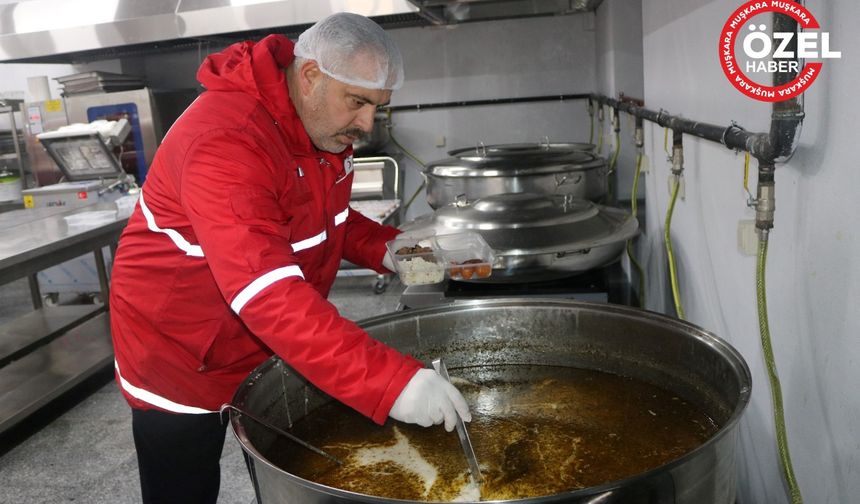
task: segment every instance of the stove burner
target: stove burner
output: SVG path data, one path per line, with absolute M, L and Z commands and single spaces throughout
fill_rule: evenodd
M 417 308 L 451 303 L 461 300 L 506 297 L 552 297 L 638 306 L 638 302 L 618 261 L 608 266 L 587 271 L 577 275 L 565 278 L 538 282 L 516 283 L 479 283 L 455 281 L 449 280 L 440 284 L 411 286 L 407 287 L 400 298 L 400 309 Z

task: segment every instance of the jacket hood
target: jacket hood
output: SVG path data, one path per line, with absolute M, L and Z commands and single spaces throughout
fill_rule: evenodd
M 290 39 L 281 35 L 271 35 L 257 42 L 247 41 L 234 44 L 222 51 L 211 55 L 206 58 L 197 72 L 197 80 L 209 91 L 243 92 L 250 95 L 260 102 L 263 106 L 281 126 L 293 148 L 302 153 L 313 153 L 318 151 L 309 138 L 290 98 L 284 71 L 294 59 L 293 49 L 294 45 Z

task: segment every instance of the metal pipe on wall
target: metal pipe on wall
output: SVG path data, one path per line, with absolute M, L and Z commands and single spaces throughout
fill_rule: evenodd
M 761 161 L 770 163 L 787 161 L 793 154 L 797 146 L 804 116 L 802 98 L 794 98 L 773 104 L 770 129 L 768 133 L 750 133 L 734 123 L 726 127 L 687 119 L 669 114 L 663 110 L 653 111 L 622 97 L 618 100 L 594 93 L 589 99 L 629 113 L 667 128 L 725 145 L 729 149 L 746 151 Z M 773 31 L 795 33 L 798 26 L 797 21 L 790 16 L 776 13 L 774 17 Z M 792 81 L 797 76 L 797 70 L 775 73 L 773 85 L 778 86 Z M 796 55 L 796 37 L 792 37 L 790 51 Z M 796 57 L 791 61 L 797 61 Z

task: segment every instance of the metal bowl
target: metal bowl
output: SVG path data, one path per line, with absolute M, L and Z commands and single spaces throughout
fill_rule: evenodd
M 678 459 L 636 476 L 580 490 L 539 497 L 496 502 L 537 503 L 714 504 L 734 504 L 736 493 L 736 460 L 738 422 L 750 399 L 751 375 L 741 355 L 725 341 L 695 325 L 647 311 L 615 305 L 544 299 L 491 299 L 399 312 L 368 319 L 360 323 L 373 337 L 426 361 L 443 355 L 451 368 L 500 364 L 566 366 L 610 372 L 649 382 L 679 395 L 707 412 L 721 427 L 708 441 Z M 274 434 L 233 414 L 229 423 L 247 456 L 259 504 L 292 502 L 307 504 L 410 502 L 348 492 L 308 481 L 279 469 L 262 455 L 274 440 Z M 297 376 L 275 356 L 258 367 L 237 390 L 232 403 L 283 428 L 331 400 Z

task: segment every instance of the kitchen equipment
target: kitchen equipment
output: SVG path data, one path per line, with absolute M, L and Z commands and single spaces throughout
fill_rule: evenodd
M 464 422 L 461 417 L 457 413 L 456 429 L 459 440 L 469 467 L 470 475 L 474 483 L 480 485 L 483 480 L 478 462 Z M 432 360 L 433 369 L 443 378 L 449 382 L 451 381 L 446 366 L 442 358 Z
M 579 198 L 597 201 L 605 196 L 607 168 L 604 159 L 590 152 L 574 150 L 518 149 L 514 147 L 503 149 L 491 146 L 490 151 L 464 152 L 457 151 L 457 156 L 429 163 L 424 172 L 427 182 L 427 202 L 434 210 L 454 202 L 460 197 L 472 200 L 498 194 L 527 192 L 550 195 L 569 195 Z
M 396 159 L 387 156 L 353 158 L 353 171 L 354 175 L 351 195 L 349 204 L 351 208 L 377 223 L 397 226 L 399 222 L 401 205 L 402 183 L 399 164 Z M 377 279 L 373 288 L 375 293 L 380 294 L 388 287 L 388 276 L 366 268 L 362 268 L 344 259 L 339 267 L 338 276 L 362 276 L 375 275 Z
M 471 277 L 470 281 L 493 282 L 539 281 L 568 276 L 608 264 L 616 260 L 622 252 L 627 241 L 638 233 L 638 221 L 627 211 L 573 198 L 569 195 L 562 196 L 527 193 L 510 193 L 484 197 L 474 201 L 460 200 L 400 226 L 405 232 L 443 235 L 456 232 L 471 231 L 480 234 L 495 253 L 492 276 L 484 278 Z
M 742 356 L 722 339 L 695 325 L 659 314 L 623 306 L 560 300 L 491 299 L 438 307 L 409 310 L 364 320 L 359 324 L 374 338 L 424 360 L 444 354 L 451 368 L 498 365 L 561 366 L 604 371 L 642 380 L 668 390 L 701 408 L 721 427 L 696 449 L 668 463 L 631 477 L 575 491 L 513 501 L 525 504 L 564 503 L 687 504 L 734 504 L 736 495 L 738 422 L 750 399 L 751 376 Z M 276 439 L 273 433 L 233 415 L 230 426 L 246 455 L 260 504 L 299 502 L 307 504 L 365 503 L 382 504 L 393 500 L 334 489 L 297 477 L 274 466 L 263 454 Z M 275 356 L 260 365 L 238 388 L 232 403 L 280 427 L 297 421 L 332 400 L 299 377 Z
M 21 202 L 22 193 L 22 181 L 20 173 L 18 170 L 4 166 L 4 157 L 10 155 L 0 155 L 0 203 L 15 202 Z
M 541 281 L 498 283 L 453 281 L 447 280 L 437 284 L 409 286 L 403 290 L 398 300 L 397 310 L 420 308 L 484 299 L 509 298 L 548 298 L 619 304 L 630 306 L 639 306 L 626 275 L 619 260 L 604 267 L 592 269 L 572 276 Z
M 25 158 L 25 146 L 22 142 L 23 138 L 20 128 L 22 124 L 20 120 L 22 103 L 20 100 L 1 99 L 0 104 L 0 203 L 16 203 L 21 201 L 21 192 L 24 186 Z
M 68 231 L 73 233 L 82 232 L 111 223 L 117 219 L 128 218 L 125 214 L 117 216 L 117 207 L 112 203 L 134 186 L 133 178 L 123 170 L 113 150 L 129 136 L 130 126 L 126 119 L 114 121 L 94 121 L 90 123 L 62 126 L 54 131 L 39 133 L 36 137 L 40 149 L 47 153 L 53 164 L 52 170 L 61 174 L 66 181 L 22 190 L 24 207 L 30 211 L 51 208 L 66 210 L 88 207 L 87 211 L 68 216 L 65 220 Z M 60 294 L 91 295 L 100 291 L 100 284 L 93 256 L 86 255 L 40 271 L 36 276 L 42 294 L 56 301 Z M 88 208 L 99 204 L 110 203 L 111 211 Z
M 26 102 L 26 119 L 25 138 L 27 155 L 29 162 L 27 183 L 26 187 L 30 188 L 53 184 L 61 180 L 62 174 L 57 168 L 55 161 L 48 154 L 36 136 L 47 131 L 52 131 L 69 124 L 64 101 L 60 98 Z
M 336 457 L 328 453 L 323 450 L 312 445 L 274 425 L 251 414 L 246 411 L 231 404 L 223 404 L 220 409 L 219 413 L 223 416 L 225 411 L 229 410 L 246 417 L 260 425 L 288 439 L 312 452 L 317 454 L 339 465 L 343 465 L 342 461 Z
M 132 177 L 124 172 L 117 157 L 113 154 L 113 148 L 122 144 L 131 131 L 127 120 L 120 119 L 116 121 L 99 120 L 86 124 L 75 124 L 61 127 L 54 131 L 40 133 L 37 138 L 41 146 L 49 155 L 63 176 L 64 182 L 23 190 L 24 208 L 63 207 L 72 208 L 91 205 L 100 201 L 113 201 L 120 196 L 119 188 L 127 190 L 133 183 Z
M 110 120 L 126 119 L 131 127 L 131 133 L 122 145 L 120 162 L 124 171 L 133 175 L 138 184 L 143 184 L 155 154 L 156 149 L 167 130 L 196 97 L 198 92 L 194 89 L 166 90 L 156 90 L 148 88 L 130 90 L 71 95 L 65 97 L 68 121 L 72 123 L 88 123 L 99 119 Z
M 55 78 L 63 87 L 62 92 L 64 96 L 72 96 L 78 94 L 84 94 L 98 92 L 102 93 L 109 92 L 124 91 L 138 89 L 145 87 L 145 83 L 142 78 L 128 75 L 99 71 L 91 71 Z

